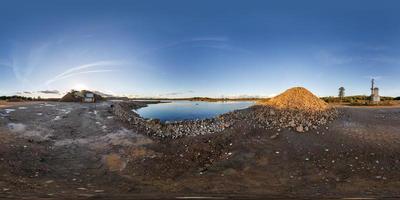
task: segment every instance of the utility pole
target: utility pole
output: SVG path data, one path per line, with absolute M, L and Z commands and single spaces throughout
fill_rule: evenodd
M 375 80 L 373 78 L 371 81 L 371 96 L 375 95 L 374 94 L 374 84 Z

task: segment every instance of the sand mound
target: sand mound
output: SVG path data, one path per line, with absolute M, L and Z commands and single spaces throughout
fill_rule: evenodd
M 279 109 L 290 109 L 310 111 L 322 111 L 328 109 L 328 104 L 316 96 L 306 89 L 302 87 L 295 87 L 287 90 L 281 94 L 277 96 L 266 101 L 258 102 L 262 105 L 267 105 L 275 107 Z
M 60 101 L 63 102 L 79 102 L 81 101 L 80 97 L 79 99 L 75 97 L 73 93 L 71 92 L 69 93 L 68 93 L 62 97 Z

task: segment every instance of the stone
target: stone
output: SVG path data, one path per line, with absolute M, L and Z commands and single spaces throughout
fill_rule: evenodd
M 296 131 L 299 132 L 304 132 L 303 126 L 301 125 L 300 125 L 296 127 Z
M 271 136 L 270 135 L 270 139 L 276 139 L 279 135 L 279 133 L 277 133 Z

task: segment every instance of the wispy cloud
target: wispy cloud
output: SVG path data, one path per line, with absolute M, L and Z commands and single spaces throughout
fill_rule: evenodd
M 237 47 L 226 44 L 222 44 L 208 45 L 204 44 L 206 45 L 194 45 L 194 47 L 196 47 L 211 48 L 216 49 L 230 51 L 236 52 L 247 53 L 251 53 L 251 51 L 249 51 L 249 50 Z
M 159 95 L 160 97 L 165 96 L 177 96 L 187 94 L 194 93 L 194 91 L 192 90 L 187 90 L 189 91 L 179 92 L 173 92 L 161 94 Z
M 66 75 L 57 79 L 57 81 L 60 80 L 68 78 L 74 76 L 84 74 L 99 73 L 112 72 L 119 71 L 117 70 L 88 70 L 90 71 L 85 71 L 73 73 Z
M 17 95 L 27 94 L 31 94 L 33 93 L 28 91 L 24 91 L 22 92 L 16 92 Z
M 16 43 L 11 57 L 8 66 L 12 68 L 14 74 L 16 79 L 22 83 L 28 83 L 30 77 L 32 73 L 34 73 L 36 68 L 42 63 L 43 59 L 45 59 L 51 45 L 51 43 L 42 43 L 35 46 L 31 48 L 26 47 L 23 43 Z
M 108 67 L 112 67 L 123 64 L 123 62 L 119 61 L 99 61 L 97 62 L 77 66 L 69 69 L 59 74 L 47 81 L 46 80 L 46 85 L 48 85 L 54 82 L 74 76 L 82 74 L 99 73 L 110 72 L 115 71 L 117 70 L 111 69 L 98 69 L 94 70 L 82 71 L 91 68 Z
M 196 37 L 198 38 L 194 38 L 187 40 L 190 41 L 212 41 L 225 42 L 229 40 L 227 37 Z
M 49 94 L 60 94 L 60 91 L 56 90 L 44 90 L 42 91 L 38 91 L 38 93 Z
M 145 56 L 147 55 L 163 49 L 171 48 L 180 46 L 189 43 L 195 43 L 199 45 L 203 43 L 207 43 L 207 45 L 202 46 L 204 47 L 215 48 L 227 50 L 235 50 L 248 51 L 243 49 L 236 47 L 231 46 L 227 44 L 230 40 L 226 37 L 198 37 L 194 38 L 187 39 L 171 42 L 165 45 L 158 47 L 149 49 L 138 56 L 138 57 Z M 214 43 L 214 45 L 213 45 L 209 43 Z M 226 44 L 225 45 L 225 46 L 222 45 Z

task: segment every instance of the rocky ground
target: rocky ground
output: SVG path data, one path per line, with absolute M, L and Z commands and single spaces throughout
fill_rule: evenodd
M 111 109 L 114 115 L 120 120 L 126 123 L 132 129 L 143 134 L 160 139 L 170 138 L 174 139 L 187 136 L 195 136 L 219 133 L 239 122 L 246 121 L 246 123 L 265 129 L 277 130 L 279 132 L 284 129 L 293 130 L 301 133 L 306 132 L 312 129 L 315 130 L 322 126 L 324 126 L 338 117 L 339 113 L 337 109 L 333 108 L 327 108 L 322 111 L 310 111 L 287 109 L 278 109 L 274 107 L 265 105 L 256 105 L 249 108 L 230 112 L 211 119 L 193 120 L 186 120 L 173 122 L 163 123 L 156 119 L 144 119 L 135 112 L 131 111 L 146 106 L 143 102 L 128 101 L 126 102 L 118 102 L 113 104 Z
M 92 104 L 42 102 L 33 104 L 0 108 L 0 198 L 83 198 L 93 197 L 106 199 L 115 198 L 125 199 L 138 198 L 180 197 L 263 198 L 269 197 L 284 198 L 298 197 L 311 198 L 398 198 L 400 183 L 400 108 L 358 108 L 342 107 L 338 109 L 341 115 L 333 121 L 304 133 L 298 133 L 292 128 L 265 128 L 255 120 L 239 120 L 218 133 L 190 137 L 168 138 L 150 137 L 134 129 L 131 124 L 118 120 L 110 108 L 111 102 Z

